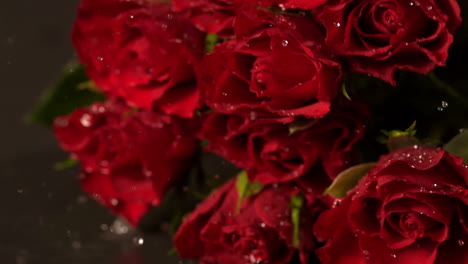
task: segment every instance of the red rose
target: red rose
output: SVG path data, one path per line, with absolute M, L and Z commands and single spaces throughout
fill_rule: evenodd
M 237 10 L 245 3 L 241 0 L 195 0 L 197 1 L 189 0 L 174 0 L 173 3 L 176 10 L 181 11 L 187 10 L 189 14 L 191 22 L 199 29 L 204 32 L 211 33 L 215 33 L 222 37 L 230 37 L 233 33 L 233 21 Z
M 315 166 L 320 164 L 332 180 L 333 178 L 350 164 L 354 144 L 363 136 L 363 123 L 367 114 L 365 106 L 360 104 L 353 104 L 349 107 L 337 108 L 320 120 L 297 120 L 291 123 L 294 119 L 290 117 L 282 118 L 265 117 L 252 112 L 246 115 L 231 115 L 215 113 L 208 116 L 202 127 L 201 136 L 209 142 L 207 149 L 221 156 L 240 167 L 248 170 L 251 179 L 265 184 L 283 182 L 298 178 L 308 173 Z
M 403 0 L 384 0 L 378 1 L 356 0 L 331 0 L 319 10 L 317 16 L 327 30 L 326 44 L 332 47 L 340 54 L 346 56 L 350 64 L 351 70 L 372 75 L 395 85 L 394 74 L 396 70 L 408 70 L 421 73 L 429 73 L 436 65 L 443 66 L 448 56 L 448 50 L 453 40 L 453 32 L 461 24 L 460 9 L 456 0 L 425 0 L 421 1 Z
M 173 12 L 169 4 L 131 0 L 83 0 L 79 8 L 72 35 L 72 39 L 80 60 L 86 67 L 87 74 L 96 82 L 97 86 L 110 95 L 123 97 L 130 105 L 150 109 L 153 105 L 169 114 L 174 114 L 184 117 L 191 117 L 199 104 L 199 91 L 196 84 L 194 68 L 201 57 L 204 49 L 204 35 L 198 31 L 181 15 Z
M 361 263 L 378 264 L 388 263 L 411 264 L 446 264 L 468 263 L 468 250 L 466 250 L 468 239 L 468 166 L 463 164 L 462 159 L 451 155 L 442 150 L 425 147 L 416 147 L 398 150 L 381 158 L 378 163 L 347 196 L 338 207 L 325 212 L 320 216 L 314 228 L 317 237 L 327 243 L 316 251 L 322 263 L 327 264 L 357 264 Z
M 248 1 L 252 6 L 271 7 L 278 7 L 282 9 L 282 10 L 289 9 L 298 9 L 307 10 L 315 8 L 320 6 L 328 1 L 329 0 L 248 0 Z
M 166 191 L 176 183 L 186 170 L 198 148 L 198 141 L 193 138 L 188 131 L 186 122 L 164 115 L 147 112 L 139 112 L 119 102 L 112 101 L 105 103 L 96 103 L 88 108 L 79 109 L 70 115 L 57 118 L 54 125 L 55 133 L 63 149 L 72 153 L 73 157 L 81 162 L 83 174 L 81 181 L 83 189 L 115 212 L 127 218 L 134 226 L 140 217 L 148 210 L 150 205 L 158 205 Z
M 217 111 L 227 113 L 231 113 L 240 109 L 252 109 L 274 113 L 281 116 L 289 116 L 300 115 L 308 117 L 322 117 L 329 111 L 330 101 L 336 94 L 341 84 L 341 70 L 340 65 L 329 57 L 320 44 L 322 34 L 318 26 L 306 18 L 276 15 L 253 9 L 240 14 L 234 22 L 236 39 L 219 44 L 212 53 L 206 56 L 202 63 L 203 87 L 205 89 L 206 103 Z
M 178 253 L 183 258 L 199 259 L 204 264 L 216 264 L 220 263 L 227 264 L 252 263 L 278 264 L 289 263 L 296 250 L 293 245 L 293 226 L 291 222 L 291 196 L 299 191 L 293 191 L 292 186 L 286 185 L 278 187 L 267 186 L 257 194 L 244 200 L 240 210 L 236 211 L 238 196 L 234 178 L 216 191 L 197 207 L 193 213 L 183 222 L 174 238 L 174 243 Z M 313 247 L 314 242 L 311 227 L 314 214 L 323 206 L 318 203 L 303 206 L 300 214 L 299 253 L 302 263 L 306 263 L 309 254 Z

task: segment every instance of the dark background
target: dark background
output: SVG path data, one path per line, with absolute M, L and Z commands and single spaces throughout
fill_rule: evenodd
M 115 219 L 108 211 L 82 193 L 79 188 L 76 170 L 56 171 L 52 169 L 54 163 L 66 159 L 66 154 L 60 151 L 52 134 L 48 129 L 36 126 L 26 126 L 22 119 L 35 103 L 45 88 L 52 84 L 59 75 L 63 67 L 73 57 L 73 51 L 68 38 L 78 0 L 15 0 L 2 2 L 0 6 L 0 86 L 2 92 L 0 96 L 0 115 L 1 119 L 0 138 L 0 263 L 11 264 L 42 263 L 79 264 L 141 264 L 152 263 L 156 264 L 179 263 L 176 257 L 168 257 L 167 252 L 172 248 L 166 235 L 144 235 L 132 229 L 125 233 L 125 228 L 112 227 Z

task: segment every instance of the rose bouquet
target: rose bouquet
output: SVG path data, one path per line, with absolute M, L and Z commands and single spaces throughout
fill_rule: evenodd
M 461 19 L 468 5 L 461 0 L 174 0 L 170 3 L 145 0 L 81 0 L 71 38 L 79 58 L 46 95 L 30 117 L 33 121 L 51 125 L 61 147 L 70 154 L 70 159 L 58 164 L 61 169 L 79 163 L 81 188 L 100 203 L 135 227 L 149 230 L 163 222 L 169 222 L 176 252 L 180 257 L 210 264 L 262 263 L 266 264 L 437 263 L 468 263 L 468 167 L 468 133 L 462 130 L 468 126 L 467 26 Z

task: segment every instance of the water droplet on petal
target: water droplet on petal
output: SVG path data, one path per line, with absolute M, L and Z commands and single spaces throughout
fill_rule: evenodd
M 115 199 L 111 199 L 110 201 L 111 205 L 116 206 L 118 205 L 119 201 L 118 200 L 114 198 Z
M 87 114 L 83 114 L 81 118 L 80 117 L 80 122 L 83 127 L 91 127 L 92 125 L 92 119 L 91 115 Z

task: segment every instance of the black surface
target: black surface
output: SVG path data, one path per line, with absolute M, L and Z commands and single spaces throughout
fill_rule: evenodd
M 0 227 L 0 263 L 10 264 L 43 263 L 78 264 L 114 264 L 179 263 L 176 257 L 168 257 L 167 253 L 171 247 L 168 237 L 164 235 L 143 236 L 143 245 L 137 243 L 142 235 L 137 231 L 130 231 L 125 234 L 118 234 L 108 230 L 115 220 L 106 209 L 84 195 L 79 188 L 76 170 L 57 172 L 52 169 L 54 162 L 65 159 L 66 155 L 58 149 L 52 133 L 47 129 L 35 126 L 26 126 L 22 124 L 22 117 L 32 106 L 46 87 L 54 81 L 73 53 L 69 40 L 69 33 L 78 1 L 50 0 L 41 1 L 33 0 L 15 0 L 13 1 L 2 1 L 0 9 L 0 78 L 1 91 L 0 114 L 1 118 L 0 141 L 0 206 L 1 210 Z

